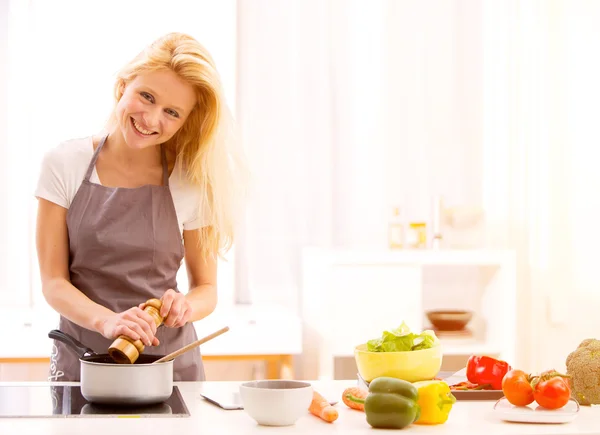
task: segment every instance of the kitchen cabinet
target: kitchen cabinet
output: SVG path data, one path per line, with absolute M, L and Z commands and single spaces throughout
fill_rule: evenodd
M 223 305 L 207 318 L 195 323 L 196 330 L 199 337 L 205 336 L 225 326 L 229 326 L 230 331 L 202 345 L 201 350 L 207 366 L 207 375 L 212 379 L 244 380 L 256 377 L 277 378 L 296 378 L 294 358 L 302 353 L 301 323 L 299 317 L 278 306 Z M 56 327 L 56 318 L 30 315 L 25 322 L 13 313 L 10 322 L 12 326 L 11 331 L 3 340 L 3 345 L 0 349 L 0 380 L 40 381 L 45 380 L 52 344 L 47 335 L 48 331 Z M 235 369 L 235 373 L 231 373 L 228 368 Z
M 9 381 L 46 381 L 48 376 L 49 359 L 44 357 L 38 358 L 0 358 L 0 382 Z

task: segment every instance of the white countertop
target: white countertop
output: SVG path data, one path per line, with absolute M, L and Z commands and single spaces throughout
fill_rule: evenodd
M 139 433 L 168 435 L 199 434 L 252 434 L 256 433 L 289 434 L 295 433 L 302 434 L 312 433 L 316 435 L 339 434 L 373 434 L 372 429 L 366 422 L 364 413 L 349 409 L 340 401 L 336 406 L 339 411 L 339 419 L 333 423 L 327 423 L 308 413 L 293 426 L 285 427 L 261 427 L 243 411 L 226 411 L 206 401 L 199 395 L 203 388 L 220 388 L 231 391 L 236 391 L 239 383 L 227 382 L 207 382 L 203 383 L 177 383 L 190 411 L 190 417 L 121 419 L 117 418 L 10 418 L 0 419 L 0 435 L 16 434 L 20 435 L 31 434 L 58 435 L 79 434 L 93 435 Z M 401 432 L 461 435 L 471 433 L 490 435 L 501 434 L 600 434 L 600 407 L 582 407 L 577 418 L 572 423 L 544 425 L 498 422 L 493 416 L 493 402 L 456 402 L 446 424 L 434 426 L 410 426 Z M 330 399 L 340 398 L 342 392 L 346 387 L 357 385 L 355 380 L 344 381 L 312 382 L 314 388 Z M 0 385 L 27 385 L 27 383 L 0 383 Z M 42 382 L 34 385 L 48 385 Z

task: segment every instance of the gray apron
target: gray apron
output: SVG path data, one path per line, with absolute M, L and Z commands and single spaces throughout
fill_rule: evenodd
M 71 283 L 93 301 L 115 312 L 122 312 L 151 298 L 160 299 L 168 288 L 178 291 L 176 277 L 184 255 L 184 248 L 174 205 L 169 187 L 168 165 L 164 148 L 161 144 L 163 175 L 163 185 L 147 185 L 136 188 L 107 187 L 89 181 L 101 150 L 106 140 L 106 135 L 95 150 L 84 179 L 73 200 L 67 214 L 70 256 L 69 263 Z M 66 381 L 80 381 L 80 362 L 78 356 L 61 342 L 54 340 L 49 380 Z M 160 342 L 158 346 L 146 346 L 144 354 L 164 355 L 196 340 L 197 336 L 193 324 L 189 323 L 180 328 L 159 327 L 156 334 Z M 199 347 L 174 359 L 174 381 L 203 381 L 205 377 Z M 106 339 L 99 333 L 83 328 L 61 316 L 59 328 L 96 352 L 106 354 L 113 339 Z

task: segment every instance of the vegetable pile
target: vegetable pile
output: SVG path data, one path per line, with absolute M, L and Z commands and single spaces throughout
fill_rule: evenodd
M 562 374 L 554 370 L 548 370 L 538 375 L 533 375 L 518 369 L 513 369 L 507 362 L 487 356 L 479 356 L 473 355 L 468 359 L 466 369 L 467 381 L 450 386 L 451 391 L 470 390 L 501 390 L 507 400 L 515 406 L 526 406 L 534 402 L 544 408 L 552 410 L 561 408 L 566 405 L 571 395 L 571 388 L 568 380 L 572 377 L 568 374 Z
M 438 344 L 439 340 L 433 331 L 429 330 L 425 330 L 420 334 L 413 333 L 404 321 L 399 327 L 390 331 L 384 331 L 381 337 L 367 341 L 367 350 L 371 352 L 394 352 L 413 351 L 427 349 L 431 348 Z
M 501 390 L 507 400 L 514 406 L 527 406 L 535 402 L 541 407 L 550 410 L 562 409 L 572 397 L 582 405 L 600 404 L 600 339 L 586 339 L 566 358 L 567 373 L 563 374 L 551 369 L 536 375 L 512 367 L 507 362 L 487 356 L 472 355 L 467 361 L 466 372 L 467 381 L 452 385 L 439 378 L 414 383 L 391 377 L 379 377 L 368 383 L 368 391 L 360 387 L 345 388 L 341 400 L 348 408 L 365 413 L 367 423 L 374 428 L 389 429 L 403 429 L 413 424 L 430 425 L 442 424 L 447 421 L 456 399 L 451 391 L 470 390 Z M 412 333 L 404 322 L 397 329 L 383 332 L 382 337 L 367 341 L 367 350 L 374 352 L 404 352 L 432 348 L 440 343 L 433 331 L 426 330 L 420 334 Z M 309 409 L 311 413 L 327 422 L 332 423 L 338 419 L 338 411 L 318 393 L 314 392 L 313 400 Z

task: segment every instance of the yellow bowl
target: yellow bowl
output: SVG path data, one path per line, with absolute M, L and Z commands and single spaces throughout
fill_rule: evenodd
M 438 374 L 441 368 L 443 356 L 442 352 L 442 348 L 440 344 L 428 349 L 414 351 L 398 352 L 373 352 L 367 351 L 367 343 L 356 346 L 354 353 L 359 374 L 365 381 L 370 382 L 374 379 L 380 377 L 391 377 L 413 382 L 432 379 Z

